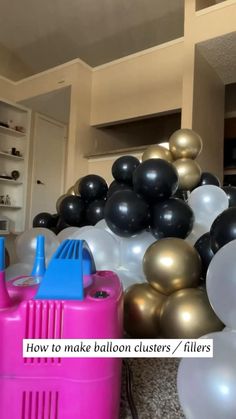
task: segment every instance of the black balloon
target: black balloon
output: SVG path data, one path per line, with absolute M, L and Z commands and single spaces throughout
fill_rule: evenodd
M 94 225 L 104 218 L 104 210 L 106 202 L 105 200 L 95 200 L 88 205 L 86 212 L 86 219 L 88 224 L 93 225 Z
M 173 197 L 183 200 L 185 202 L 189 201 L 188 200 L 188 195 L 187 191 L 178 189 L 177 190 L 173 196 Z
M 214 221 L 211 227 L 210 232 L 211 246 L 214 253 L 215 253 L 223 246 L 231 241 L 236 239 L 236 207 L 231 207 L 222 212 Z
M 138 167 L 140 163 L 138 159 L 136 157 L 127 155 L 128 156 L 123 156 L 119 158 L 113 163 L 112 168 L 112 174 L 115 180 L 121 183 L 126 183 L 132 185 L 133 179 L 133 174 L 134 170 Z
M 177 198 L 171 198 L 167 200 L 156 204 L 151 207 L 151 232 L 155 238 L 160 239 L 166 237 L 175 237 L 184 239 L 188 236 L 192 229 L 194 221 L 194 215 L 192 210 L 186 203 L 181 200 Z
M 85 205 L 81 197 L 72 195 L 69 195 L 64 198 L 60 204 L 59 211 L 59 213 L 64 222 L 70 226 L 81 226 L 84 220 L 85 210 Z
M 33 220 L 33 228 L 38 227 L 51 229 L 51 227 L 54 227 L 54 221 L 53 217 L 50 213 L 44 212 L 43 212 L 36 215 Z
M 110 185 L 108 189 L 107 195 L 107 199 L 109 199 L 112 195 L 113 193 L 124 190 L 132 190 L 132 186 L 127 184 L 121 183 L 118 182 L 114 180 Z
M 236 205 L 236 187 L 230 186 L 225 186 L 222 188 L 227 195 L 229 200 L 229 207 L 235 207 Z
M 211 243 L 210 232 L 203 234 L 197 241 L 194 246 L 201 258 L 202 264 L 202 278 L 204 278 L 205 279 L 208 267 L 214 255 L 214 254 L 211 247 Z
M 198 186 L 211 185 L 220 186 L 220 182 L 218 178 L 213 174 L 209 172 L 202 172 L 201 178 L 199 183 Z
M 70 227 L 70 225 L 65 222 L 60 216 L 57 223 L 57 226 L 53 228 L 56 230 L 51 230 L 55 232 L 55 234 L 59 234 L 58 233 L 66 228 Z
M 108 187 L 106 181 L 101 177 L 97 175 L 87 175 L 82 178 L 79 185 L 79 192 L 84 201 L 90 202 L 94 200 L 101 199 L 105 198 L 107 193 Z
M 52 224 L 53 222 L 52 227 L 56 227 L 59 220 L 59 214 L 52 214 Z
M 125 190 L 123 191 L 119 191 L 113 194 L 107 202 L 105 208 L 105 220 L 110 229 L 116 234 L 123 237 L 128 237 L 136 234 L 148 227 L 149 221 L 149 208 L 146 202 L 139 196 L 133 191 L 129 190 Z
M 178 185 L 178 175 L 176 170 L 174 166 L 170 163 L 162 159 L 150 159 L 143 162 L 138 166 L 134 172 L 133 177 L 133 185 L 134 189 L 138 194 L 142 195 L 147 202 L 154 203 L 159 200 L 163 200 L 167 199 L 177 191 Z

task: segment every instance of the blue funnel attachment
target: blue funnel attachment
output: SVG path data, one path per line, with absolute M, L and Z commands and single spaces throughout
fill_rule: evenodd
M 0 272 L 4 271 L 5 269 L 5 239 L 2 237 L 0 237 Z
M 33 276 L 42 277 L 45 273 L 46 269 L 45 260 L 45 240 L 44 236 L 40 235 L 37 236 L 36 247 L 36 252 L 34 261 L 34 265 L 31 274 Z
M 90 275 L 95 272 L 95 266 L 93 258 L 86 242 L 82 240 L 65 240 L 60 245 L 50 261 L 45 274 L 39 287 L 35 299 L 68 300 L 83 300 L 84 296 L 83 275 Z

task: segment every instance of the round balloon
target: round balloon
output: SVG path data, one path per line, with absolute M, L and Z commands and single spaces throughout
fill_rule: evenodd
M 103 219 L 99 221 L 95 226 L 96 228 L 107 231 L 109 234 L 113 235 L 116 239 L 116 240 L 120 241 L 121 239 L 121 237 L 116 235 L 108 226 L 105 220 L 106 219 Z
M 150 159 L 157 158 L 165 160 L 171 162 L 173 161 L 173 157 L 170 151 L 166 148 L 160 145 L 155 144 L 157 145 L 152 145 L 147 148 L 143 154 L 142 159 L 142 161 L 148 160 Z
M 70 225 L 65 222 L 61 217 L 59 217 L 56 227 L 56 233 L 54 234 L 57 234 L 61 232 L 63 230 L 70 227 Z
M 114 193 L 119 191 L 128 190 L 133 190 L 132 186 L 127 184 L 121 183 L 116 182 L 118 181 L 113 181 L 110 185 L 108 189 L 107 195 L 107 199 L 109 199 L 113 194 Z
M 212 250 L 216 253 L 220 248 L 231 241 L 236 239 L 236 207 L 231 207 L 222 212 L 214 221 L 211 227 L 210 232 L 210 237 Z
M 59 241 L 56 235 L 51 231 L 47 229 L 43 228 L 33 228 L 28 230 L 18 236 L 17 237 L 15 243 L 16 254 L 20 262 L 23 262 L 32 266 L 34 261 L 36 249 L 36 239 L 38 235 L 43 235 L 45 238 L 45 255 L 47 263 L 59 246 Z
M 177 339 L 193 339 L 201 337 L 203 334 L 212 332 L 222 330 L 224 326 L 213 310 L 210 304 L 205 290 L 198 288 L 187 288 L 175 292 L 170 295 L 162 307 L 160 317 L 162 335 L 166 338 Z
M 143 196 L 146 201 L 151 203 L 168 198 L 175 193 L 178 187 L 178 175 L 176 170 L 172 163 L 170 163 L 162 159 L 150 159 L 141 163 L 134 172 L 133 177 L 133 185 L 135 192 Z
M 124 237 L 129 237 L 133 235 L 137 234 L 143 230 L 148 226 L 149 216 L 149 208 L 146 202 L 139 196 L 133 191 L 129 190 L 125 190 L 118 192 L 114 193 L 107 202 L 105 208 L 105 219 L 108 226 L 116 235 Z
M 65 194 L 70 195 L 77 195 L 77 194 L 75 190 L 74 186 L 71 186 L 67 191 L 67 193 Z
M 211 241 L 209 232 L 208 232 L 204 234 L 203 234 L 196 242 L 194 246 L 201 258 L 202 264 L 202 278 L 206 277 L 207 270 L 210 263 L 214 255 L 214 254 L 211 247 Z
M 74 187 L 75 195 L 80 195 L 79 190 L 79 186 L 82 178 L 80 178 L 75 182 Z
M 111 235 L 107 231 L 103 231 L 95 227 L 88 226 L 87 228 L 84 228 L 82 232 L 77 232 L 71 237 L 78 240 L 85 240 L 87 243 L 92 253 L 95 263 L 97 270 L 111 270 L 116 269 L 119 265 L 120 259 L 119 242 Z
M 106 197 L 107 192 L 108 188 L 106 181 L 100 176 L 92 174 L 90 175 L 84 176 L 80 181 L 79 188 L 79 192 L 81 196 L 85 201 L 90 202 L 94 200 L 102 199 Z
M 85 214 L 85 205 L 81 197 L 77 196 L 69 195 L 71 196 L 66 196 L 62 201 L 60 205 L 59 213 L 64 222 L 71 226 L 81 226 L 83 222 Z
M 127 155 L 128 156 L 124 156 L 120 157 L 113 163 L 112 168 L 112 174 L 115 180 L 120 183 L 123 183 L 132 185 L 133 181 L 133 173 L 135 169 L 139 166 L 140 162 L 136 157 Z
M 164 294 L 168 295 L 177 290 L 184 288 L 197 287 L 200 281 L 201 267 L 201 262 L 200 257 L 195 249 L 183 239 L 175 238 L 164 238 L 152 244 L 145 253 L 143 261 L 143 265 L 144 273 L 148 282 L 158 291 Z
M 32 264 L 22 263 L 15 263 L 17 264 L 13 264 L 7 267 L 5 271 L 6 277 L 6 281 L 9 281 L 17 277 L 24 276 L 29 276 L 31 273 L 33 268 Z
M 55 226 L 54 220 L 51 214 L 46 212 L 41 212 L 34 217 L 33 222 L 33 227 L 39 227 L 46 228 L 50 229 L 51 227 Z
M 230 186 L 225 186 L 221 189 L 223 189 L 227 196 L 229 200 L 229 207 L 235 207 L 236 205 L 236 187 Z
M 68 227 L 62 230 L 58 233 L 57 237 L 60 243 L 65 240 L 70 239 L 72 238 L 73 234 L 81 230 L 80 229 L 79 227 Z
M 191 358 L 183 358 L 180 363 L 178 371 L 177 382 L 178 395 L 183 411 L 187 418 L 196 419 L 202 418 L 203 419 L 235 419 L 236 405 L 236 333 L 229 333 L 215 332 L 217 333 L 208 334 L 205 338 L 213 339 L 214 349 L 214 356 L 210 358 L 199 357 Z
M 151 207 L 151 219 L 150 223 L 153 236 L 157 239 L 168 237 L 172 237 L 185 238 L 188 236 L 192 229 L 194 221 L 194 215 L 192 210 L 186 203 L 179 199 L 175 198 L 171 198 L 165 201 L 157 203 Z
M 142 284 L 135 284 L 126 290 L 124 298 L 124 327 L 127 334 L 134 338 L 157 338 L 160 333 L 160 323 L 159 319 L 161 307 L 167 297 L 154 290 L 149 284 L 145 283 Z
M 209 232 L 209 228 L 205 225 L 200 223 L 194 222 L 192 230 L 188 236 L 186 237 L 186 241 L 193 246 L 194 246 L 198 239 L 204 234 L 208 232 Z
M 209 299 L 216 313 L 225 325 L 232 329 L 236 329 L 236 306 L 235 302 L 236 290 L 236 240 L 233 240 L 220 249 L 214 256 L 208 268 L 206 280 L 206 286 Z
M 199 155 L 202 149 L 202 140 L 200 136 L 194 131 L 190 129 L 179 129 L 172 134 L 169 140 L 170 150 L 175 159 L 183 158 L 194 159 Z
M 64 194 L 62 195 L 57 199 L 56 206 L 56 210 L 59 215 L 59 213 L 60 205 L 63 200 L 67 195 L 68 194 Z
M 144 283 L 144 281 L 141 277 L 129 270 L 122 267 L 119 267 L 114 270 L 112 270 L 116 273 L 120 280 L 122 284 L 123 290 L 125 290 L 129 288 L 132 285 L 139 283 Z
M 197 162 L 193 160 L 185 158 L 182 158 L 177 160 L 173 163 L 177 171 L 179 178 L 179 189 L 182 190 L 191 190 L 195 188 L 199 183 L 201 175 L 201 169 Z
M 198 186 L 209 185 L 214 185 L 219 187 L 220 186 L 220 182 L 218 178 L 213 174 L 209 172 L 202 172 L 201 178 Z
M 148 231 L 144 231 L 139 234 L 133 237 L 125 238 L 120 239 L 121 256 L 121 260 L 120 262 L 122 267 L 128 270 L 134 274 L 139 276 L 139 277 L 144 279 L 143 267 L 142 263 L 145 252 L 150 245 L 156 241 L 156 240 Z
M 106 203 L 104 199 L 102 200 L 96 200 L 90 203 L 89 204 L 86 210 L 86 219 L 88 224 L 93 225 L 97 224 L 98 222 L 104 218 L 104 213 L 105 205 Z
M 199 224 L 205 225 L 209 232 L 211 225 L 218 215 L 228 207 L 228 200 L 227 196 L 224 191 L 220 188 L 214 185 L 204 185 L 206 186 L 201 186 L 192 191 L 189 197 L 188 202 L 194 213 L 195 217 L 195 221 Z

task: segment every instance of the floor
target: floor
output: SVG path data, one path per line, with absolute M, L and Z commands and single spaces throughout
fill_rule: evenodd
M 172 358 L 158 358 L 156 359 L 129 359 L 128 363 L 132 371 L 133 377 L 133 396 L 136 407 L 138 411 L 138 419 L 183 419 L 184 417 L 179 404 L 176 386 L 176 378 L 179 360 Z M 127 400 L 125 384 L 125 378 L 123 373 L 123 376 L 121 406 L 121 412 L 120 419 L 132 419 L 129 407 Z

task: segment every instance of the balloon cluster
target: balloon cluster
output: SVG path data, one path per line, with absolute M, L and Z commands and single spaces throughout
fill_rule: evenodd
M 217 315 L 227 327 L 221 332 L 211 333 L 202 337 L 213 339 L 214 349 L 214 353 L 213 358 L 185 358 L 181 360 L 178 372 L 177 383 L 179 399 L 186 417 L 187 418 L 198 419 L 198 417 L 219 419 L 223 418 L 235 418 L 236 406 L 236 306 L 235 302 L 236 292 L 236 240 L 234 239 L 225 244 L 215 255 L 211 261 L 207 272 L 206 285 L 209 299 Z M 230 208 L 219 217 L 215 224 L 214 229 L 220 223 L 225 221 L 227 213 L 235 216 L 235 208 Z
M 169 149 L 158 145 L 152 145 L 143 153 L 141 162 L 134 156 L 124 156 L 117 159 L 112 166 L 113 181 L 109 187 L 104 179 L 96 175 L 87 175 L 77 181 L 56 203 L 57 214 L 53 215 L 42 213 L 34 218 L 33 227 L 49 228 L 56 233 L 59 241 L 71 237 L 86 240 L 92 250 L 97 269 L 111 269 L 119 274 L 125 289 L 132 285 L 125 293 L 125 328 L 128 334 L 135 337 L 153 337 L 157 336 L 191 338 L 213 331 L 222 329 L 223 325 L 214 312 L 209 302 L 204 284 L 208 267 L 215 254 L 223 245 L 236 238 L 236 189 L 231 187 L 220 188 L 219 179 L 211 173 L 202 171 L 196 160 L 202 149 L 202 141 L 200 135 L 189 129 L 182 129 L 175 132 L 169 139 Z

